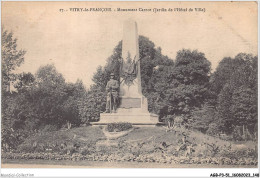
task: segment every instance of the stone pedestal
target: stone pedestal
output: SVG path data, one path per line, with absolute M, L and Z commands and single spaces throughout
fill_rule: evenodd
M 158 122 L 158 115 L 150 113 L 148 111 L 147 99 L 145 97 L 139 98 L 125 97 L 127 98 L 121 98 L 121 103 L 120 108 L 118 108 L 116 113 L 101 113 L 100 116 L 100 120 L 97 124 L 96 122 L 95 125 L 105 125 L 109 123 L 116 122 L 128 122 L 133 124 L 134 125 L 156 125 Z
M 128 109 L 127 112 L 109 113 L 104 113 L 100 114 L 100 121 L 94 124 L 97 125 L 105 125 L 109 123 L 116 122 L 126 122 L 131 123 L 134 125 L 156 125 L 158 121 L 158 116 L 150 113 L 144 113 L 132 108 L 130 113 Z

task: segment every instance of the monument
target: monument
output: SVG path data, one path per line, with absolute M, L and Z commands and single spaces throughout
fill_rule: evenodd
M 137 22 L 130 20 L 124 21 L 123 31 L 122 54 L 120 69 L 120 82 L 119 91 L 117 90 L 118 86 L 112 79 L 108 82 L 106 89 L 107 89 L 107 103 L 106 112 L 100 114 L 100 121 L 94 124 L 99 125 L 104 125 L 108 123 L 117 122 L 128 122 L 134 125 L 155 125 L 158 121 L 158 116 L 155 114 L 149 113 L 148 108 L 147 98 L 142 95 L 141 80 L 140 62 L 139 55 L 139 44 L 138 39 Z M 114 75 L 112 73 L 111 77 Z M 117 95 L 118 97 L 118 102 L 117 99 Z

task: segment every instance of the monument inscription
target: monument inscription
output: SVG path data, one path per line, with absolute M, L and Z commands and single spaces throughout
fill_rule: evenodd
M 120 108 L 128 108 L 126 109 L 133 108 L 141 108 L 141 98 L 123 98 L 125 99 L 121 99 L 120 102 Z

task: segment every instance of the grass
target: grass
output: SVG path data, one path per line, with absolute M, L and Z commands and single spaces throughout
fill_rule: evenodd
M 165 127 L 135 127 L 124 135 L 117 137 L 112 140 L 105 135 L 102 127 L 85 127 L 73 128 L 69 130 L 62 130 L 34 135 L 28 138 L 21 144 L 19 153 L 8 153 L 3 157 L 4 163 L 13 163 L 8 160 L 18 160 L 13 162 L 19 164 L 19 159 L 24 160 L 33 159 L 34 164 L 44 164 L 46 160 L 49 164 L 56 160 L 61 160 L 60 165 L 68 161 L 68 165 L 73 160 L 79 163 L 75 165 L 89 166 L 84 164 L 84 161 L 93 161 L 122 162 L 142 162 L 142 166 L 147 165 L 153 162 L 159 163 L 176 164 L 171 166 L 175 167 L 179 164 L 192 164 L 194 168 L 197 163 L 202 165 L 198 167 L 212 167 L 204 162 L 216 165 L 222 164 L 221 160 L 224 156 L 225 165 L 234 164 L 237 168 L 241 165 L 245 166 L 257 163 L 257 152 L 247 149 L 254 149 L 258 143 L 253 141 L 236 143 L 219 139 L 196 131 L 188 130 L 181 128 L 176 128 L 169 133 Z M 194 151 L 189 157 L 185 156 L 187 152 L 191 147 Z M 66 142 L 66 147 L 60 146 Z M 33 149 L 31 149 L 35 143 L 37 146 Z M 245 157 L 248 163 L 243 163 Z M 103 162 L 100 166 L 108 165 Z M 229 163 L 232 158 L 234 163 Z M 50 147 L 52 151 L 48 151 Z M 40 145 L 46 145 L 43 147 Z
M 80 127 L 78 128 L 73 128 L 69 130 L 64 130 L 54 131 L 46 133 L 40 133 L 30 137 L 26 139 L 24 143 L 23 144 L 19 146 L 23 146 L 27 145 L 30 146 L 35 144 L 40 145 L 60 145 L 66 143 L 66 145 L 71 146 L 76 145 L 74 144 L 79 144 L 83 146 L 90 144 L 96 143 L 97 141 L 101 139 L 105 139 L 105 137 L 101 129 L 96 127 Z
M 144 140 L 148 139 L 152 137 L 159 137 L 163 135 L 164 133 L 165 135 L 165 129 L 164 129 L 161 127 L 141 127 L 139 128 L 135 128 L 132 132 L 125 136 L 120 139 L 122 140 L 135 141 Z
M 137 128 L 132 132 L 125 136 L 121 138 L 122 140 L 133 141 L 139 141 L 152 140 L 157 143 L 165 142 L 169 144 L 174 144 L 176 145 L 181 140 L 183 136 L 182 133 L 186 134 L 187 136 L 187 140 L 192 143 L 201 144 L 205 143 L 212 144 L 216 144 L 220 146 L 229 145 L 231 142 L 226 141 L 210 136 L 204 134 L 196 131 L 191 131 L 184 129 L 177 129 L 176 132 L 166 132 L 166 129 L 163 127 L 144 127 L 142 128 Z
M 184 129 L 177 129 L 176 132 L 166 132 L 166 129 L 163 127 L 141 127 L 137 128 L 134 128 L 134 130 L 127 134 L 115 140 L 118 141 L 125 141 L 130 143 L 137 142 L 151 142 L 159 144 L 163 142 L 167 143 L 169 145 L 176 145 L 181 142 L 183 137 L 182 133 L 188 136 L 186 139 L 191 143 L 198 145 L 201 145 L 206 143 L 211 145 L 214 144 L 217 146 L 227 146 L 231 145 L 235 149 L 249 148 L 254 149 L 257 144 L 258 143 L 250 141 L 241 143 L 236 143 L 222 140 L 218 138 L 206 135 L 197 131 L 192 131 Z M 44 144 L 55 145 L 59 145 L 65 143 L 68 145 L 80 144 L 82 146 L 86 146 L 90 144 L 94 144 L 100 140 L 105 140 L 106 138 L 101 128 L 97 127 L 87 127 L 73 128 L 69 130 L 63 130 L 55 131 L 47 133 L 39 134 L 29 137 L 25 141 L 22 145 L 33 145 L 35 142 L 39 145 Z

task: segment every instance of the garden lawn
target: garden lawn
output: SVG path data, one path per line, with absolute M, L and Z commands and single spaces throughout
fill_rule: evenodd
M 39 133 L 26 139 L 24 143 L 23 143 L 18 147 L 25 147 L 29 146 L 31 147 L 35 145 L 46 145 L 53 146 L 58 145 L 65 144 L 68 146 L 72 146 L 76 144 L 80 146 L 85 146 L 90 144 L 94 144 L 99 140 L 105 139 L 105 137 L 101 129 L 97 127 L 80 127 L 76 128 L 73 128 L 68 130 L 62 129 L 58 131 L 54 131 L 45 133 Z
M 257 142 L 249 141 L 251 142 L 237 143 L 222 140 L 196 131 L 189 130 L 182 128 L 176 128 L 169 132 L 166 127 L 135 127 L 124 135 L 112 139 L 105 136 L 103 126 L 93 127 L 89 126 L 85 127 L 73 128 L 69 130 L 64 129 L 57 131 L 43 133 L 39 133 L 28 138 L 18 148 L 15 152 L 8 152 L 2 154 L 3 163 L 12 164 L 19 164 L 19 162 L 30 162 L 26 161 L 31 159 L 34 164 L 43 164 L 47 162 L 51 164 L 60 164 L 73 162 L 77 162 L 77 165 L 88 166 L 83 163 L 86 161 L 108 162 L 97 166 L 98 167 L 108 166 L 110 162 L 116 163 L 117 162 L 125 163 L 126 168 L 132 162 L 136 163 L 141 162 L 144 167 L 149 164 L 152 167 L 160 166 L 152 163 L 158 163 L 168 165 L 175 167 L 180 164 L 193 164 L 190 167 L 197 164 L 203 167 L 210 167 L 214 165 L 217 167 L 231 165 L 238 167 L 257 166 Z M 95 164 L 91 164 L 90 166 L 95 166 Z

